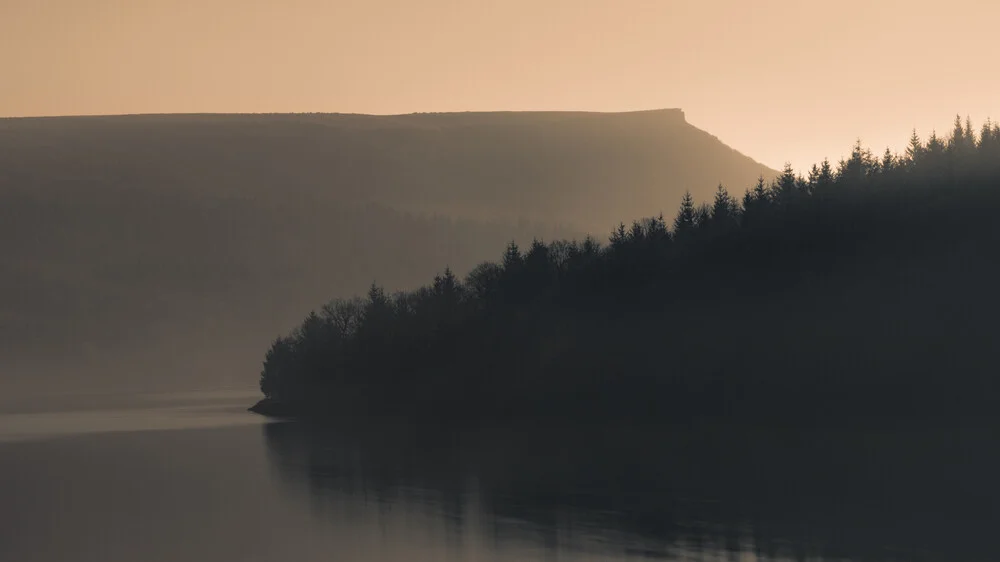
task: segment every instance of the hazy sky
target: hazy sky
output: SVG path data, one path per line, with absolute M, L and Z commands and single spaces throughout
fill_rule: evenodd
M 774 168 L 789 160 L 801 168 L 826 155 L 838 159 L 858 136 L 875 150 L 903 146 L 913 126 L 924 136 L 934 127 L 947 132 L 955 113 L 969 114 L 977 123 L 989 116 L 1000 119 L 1000 42 L 997 38 L 1000 3 L 993 0 L 910 1 L 674 0 L 505 0 L 501 1 L 395 0 L 0 0 L 0 116 L 169 112 L 333 112 L 400 113 L 428 111 L 561 109 L 611 111 L 681 106 L 691 122 Z

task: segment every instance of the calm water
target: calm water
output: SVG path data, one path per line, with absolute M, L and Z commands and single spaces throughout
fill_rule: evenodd
M 321 428 L 292 423 L 268 423 L 242 410 L 253 397 L 243 393 L 77 397 L 4 405 L 0 415 L 0 561 L 321 560 L 354 561 L 709 560 L 996 560 L 1000 489 L 996 433 L 985 429 L 802 433 L 726 428 L 520 427 L 478 431 L 405 426 Z

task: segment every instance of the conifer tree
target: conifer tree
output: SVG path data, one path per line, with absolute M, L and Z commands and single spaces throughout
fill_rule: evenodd
M 617 249 L 621 248 L 628 240 L 628 233 L 623 222 L 620 222 L 619 224 L 609 237 L 609 241 L 612 248 Z
M 906 151 L 906 159 L 907 167 L 912 170 L 918 165 L 919 165 L 925 149 L 922 142 L 915 129 L 913 129 Z
M 523 262 L 523 259 L 518 246 L 513 240 L 508 245 L 503 256 L 502 264 L 505 271 L 513 271 L 519 269 Z
M 688 236 L 696 225 L 696 211 L 694 201 L 690 191 L 686 191 L 682 199 L 681 205 L 677 216 L 674 221 L 674 231 L 676 236 L 681 237 Z
M 883 174 L 890 174 L 896 169 L 897 163 L 897 159 L 888 146 L 883 154 L 880 166 L 880 172 Z
M 952 151 L 957 152 L 965 149 L 966 141 L 965 130 L 960 116 L 956 114 L 955 118 L 952 135 L 949 141 L 949 147 Z
M 746 191 L 743 198 L 743 211 L 741 214 L 741 223 L 746 226 L 754 225 L 763 220 L 767 208 L 770 203 L 770 196 L 763 176 L 760 175 L 754 187 Z
M 725 187 L 720 183 L 717 188 L 711 212 L 711 219 L 715 225 L 717 231 L 724 232 L 737 225 L 738 213 L 738 208 L 739 204 L 731 197 Z
M 787 203 L 796 195 L 798 183 L 797 177 L 790 163 L 786 162 L 781 173 L 777 179 L 774 188 L 774 197 L 777 202 L 782 203 Z

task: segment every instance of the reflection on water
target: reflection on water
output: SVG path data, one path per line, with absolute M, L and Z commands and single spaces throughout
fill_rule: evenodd
M 399 548 L 380 557 L 358 559 L 406 560 L 402 553 L 431 550 L 442 559 L 526 559 L 835 560 L 995 560 L 994 536 L 1000 487 L 996 482 L 1000 461 L 987 430 L 858 432 L 845 430 L 807 433 L 753 429 L 532 428 L 461 432 L 398 427 L 349 431 L 290 423 L 263 426 L 268 458 L 287 493 L 307 505 L 315 519 L 333 527 L 349 527 L 374 534 L 362 550 Z
M 234 405 L 228 395 L 212 397 L 159 396 L 108 401 L 102 410 L 92 398 L 63 410 L 32 406 L 0 414 L 0 468 L 0 561 L 149 562 L 187 561 L 248 562 L 331 560 L 370 562 L 673 560 L 843 560 L 969 562 L 995 559 L 1000 460 L 993 433 L 987 430 L 783 431 L 729 428 L 539 427 L 463 430 L 409 426 L 335 428 L 296 423 L 268 423 Z M 10 439 L 31 429 L 31 438 Z

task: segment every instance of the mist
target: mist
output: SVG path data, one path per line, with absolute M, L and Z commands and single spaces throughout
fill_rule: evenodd
M 1000 386 L 994 327 L 1000 314 L 1000 75 L 995 70 L 998 5 L 980 1 L 560 0 L 499 2 L 312 0 L 0 0 L 0 560 L 263 562 L 326 559 L 378 562 L 730 560 L 986 562 L 995 556 Z
M 571 113 L 422 114 L 387 117 L 355 115 L 205 115 L 12 119 L 0 120 L 0 250 L 4 255 L 2 334 L 3 385 L 19 392 L 206 388 L 253 385 L 264 347 L 330 299 L 362 295 L 373 282 L 391 291 L 415 288 L 448 266 L 462 276 L 476 264 L 502 251 L 506 243 L 607 236 L 619 221 L 674 207 L 686 190 L 705 196 L 720 182 L 739 185 L 776 173 L 688 124 L 679 109 L 619 114 Z

